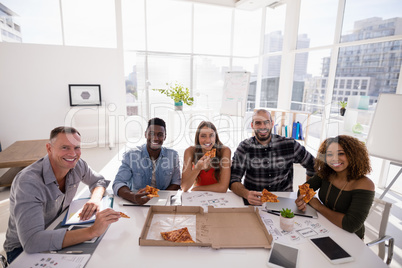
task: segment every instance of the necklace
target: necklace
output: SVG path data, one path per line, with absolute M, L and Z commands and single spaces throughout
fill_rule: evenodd
M 333 207 L 333 211 L 336 211 L 335 207 L 336 207 L 337 202 L 342 192 L 347 185 L 348 184 L 348 180 L 343 186 L 339 193 L 338 194 L 338 195 L 334 203 Z M 328 197 L 332 187 L 332 182 L 330 182 L 330 185 L 327 192 L 325 200 L 325 204 L 328 208 L 327 202 L 328 204 Z

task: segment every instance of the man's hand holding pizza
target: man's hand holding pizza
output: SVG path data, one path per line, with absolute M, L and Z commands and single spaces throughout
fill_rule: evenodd
M 260 206 L 262 205 L 261 198 L 262 194 L 261 192 L 253 191 L 248 191 L 247 198 L 246 198 L 251 205 Z

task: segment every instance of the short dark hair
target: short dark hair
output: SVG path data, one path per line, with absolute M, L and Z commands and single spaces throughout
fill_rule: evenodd
M 80 137 L 81 135 L 78 131 L 78 130 L 72 127 L 70 127 L 60 126 L 53 129 L 50 134 L 50 140 L 54 139 L 59 133 L 75 134 L 77 133 Z
M 164 127 L 165 131 L 166 134 L 166 124 L 164 120 L 156 117 L 151 119 L 148 122 L 147 130 L 151 125 L 158 125 Z

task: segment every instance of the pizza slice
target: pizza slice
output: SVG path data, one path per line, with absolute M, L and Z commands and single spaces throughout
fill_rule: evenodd
M 308 183 L 306 183 L 302 185 L 299 185 L 299 191 L 301 195 L 305 195 L 303 199 L 306 202 L 304 203 L 308 203 L 315 195 L 317 193 L 312 189 Z
M 206 152 L 205 155 L 206 156 L 210 156 L 208 157 L 212 158 L 216 156 L 216 149 L 215 148 L 211 150 Z
M 274 194 L 265 189 L 263 189 L 262 194 L 263 194 L 261 198 L 261 202 L 272 202 L 274 203 L 279 202 L 278 197 Z
M 149 193 L 147 196 L 150 197 L 159 197 L 158 193 L 159 189 L 152 187 L 148 185 L 147 185 L 145 189 L 145 191 Z
M 195 243 L 192 238 L 191 235 L 188 230 L 186 226 L 180 236 L 175 242 L 184 243 Z
M 124 218 L 131 218 L 129 216 L 122 212 L 119 212 L 121 217 Z
M 161 237 L 162 235 L 163 239 L 168 240 L 166 241 L 176 242 L 186 230 L 188 231 L 186 227 L 180 229 L 167 232 L 161 232 Z

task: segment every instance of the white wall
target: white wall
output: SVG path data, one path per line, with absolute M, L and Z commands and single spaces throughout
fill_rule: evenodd
M 110 104 L 114 104 L 116 109 L 110 114 L 125 116 L 125 87 L 123 66 L 123 55 L 116 49 L 92 48 L 27 44 L 5 43 L 0 43 L 0 140 L 3 150 L 17 140 L 42 139 L 48 138 L 51 129 L 64 124 L 70 110 L 68 84 L 100 84 L 102 99 L 108 109 Z

